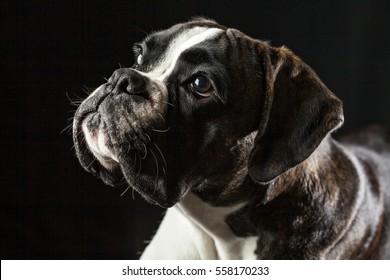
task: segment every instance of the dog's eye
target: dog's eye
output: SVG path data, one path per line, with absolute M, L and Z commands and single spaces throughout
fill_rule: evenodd
M 133 67 L 136 68 L 143 63 L 143 51 L 142 47 L 138 44 L 135 44 L 133 47 L 134 59 L 135 61 Z
M 137 65 L 141 65 L 143 61 L 143 55 L 141 54 L 139 54 L 136 59 L 136 61 Z
M 198 75 L 200 76 L 196 76 L 190 84 L 189 86 L 191 91 L 196 94 L 198 98 L 206 98 L 211 96 L 213 92 L 213 87 L 209 79 L 202 75 Z

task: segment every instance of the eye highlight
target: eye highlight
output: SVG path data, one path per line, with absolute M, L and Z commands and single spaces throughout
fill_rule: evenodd
M 197 98 L 206 98 L 210 97 L 213 93 L 214 89 L 209 79 L 203 75 L 198 75 L 194 77 L 194 78 L 189 84 L 189 90 L 195 94 Z
M 141 54 L 139 54 L 136 59 L 136 61 L 137 65 L 141 65 L 143 62 L 143 55 Z
M 135 63 L 133 67 L 136 68 L 143 63 L 143 50 L 141 46 L 137 44 L 133 46 L 134 57 Z

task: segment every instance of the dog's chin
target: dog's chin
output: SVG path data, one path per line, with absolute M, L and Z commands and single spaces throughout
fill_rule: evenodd
M 141 171 L 136 169 L 133 161 L 122 156 L 119 161 L 105 159 L 105 160 L 94 158 L 94 156 L 90 154 L 91 155 L 79 155 L 80 160 L 88 158 L 90 159 L 89 164 L 84 161 L 83 165 L 86 170 L 101 180 L 107 185 L 115 187 L 122 186 L 127 186 L 126 190 L 130 193 L 132 188 L 142 196 L 142 197 L 150 203 L 158 205 L 165 208 L 171 207 L 177 203 L 188 190 L 179 190 L 173 186 L 169 189 L 167 185 L 167 180 L 165 176 L 156 175 L 154 170 L 148 173 L 148 162 L 144 163 L 145 167 Z
M 99 143 L 91 144 L 91 140 L 82 131 L 78 136 L 76 143 L 76 153 L 82 166 L 89 172 L 101 180 L 107 185 L 115 187 L 120 186 L 128 186 L 128 190 L 131 188 L 138 192 L 144 199 L 153 204 L 166 208 L 172 207 L 183 197 L 187 190 L 178 187 L 177 183 L 173 183 L 168 187 L 166 174 L 160 170 L 160 172 L 156 172 L 156 163 L 150 154 L 143 159 L 140 166 L 140 157 L 130 152 L 124 152 L 115 153 L 107 149 L 99 149 Z
M 168 188 L 167 184 L 167 180 L 165 176 L 156 175 L 154 170 L 148 173 L 148 162 L 145 162 L 145 167 L 142 171 L 133 169 L 134 163 L 128 159 L 123 162 L 123 157 L 120 157 L 120 162 L 110 169 L 108 169 L 99 162 L 98 177 L 106 184 L 114 186 L 128 185 L 127 191 L 133 189 L 139 193 L 142 197 L 150 203 L 158 205 L 165 208 L 173 207 L 184 195 L 187 190 L 179 190 L 172 186 L 172 188 Z
M 184 194 L 183 195 L 179 192 L 169 190 L 164 178 L 156 178 L 148 174 L 140 174 L 136 180 L 129 182 L 130 186 L 140 193 L 143 198 L 149 202 L 158 205 L 162 207 L 167 208 L 174 206 L 180 200 Z

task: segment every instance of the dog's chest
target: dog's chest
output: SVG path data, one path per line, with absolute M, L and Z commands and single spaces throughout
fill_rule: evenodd
M 204 202 L 193 194 L 188 194 L 177 206 L 180 211 L 195 225 L 199 227 L 203 231 L 212 239 L 215 245 L 216 254 L 218 259 L 256 259 L 255 251 L 257 246 L 257 237 L 239 237 L 234 234 L 226 222 L 226 218 L 231 214 L 243 207 L 246 203 L 242 203 L 228 207 L 214 207 Z
M 257 246 L 257 237 L 237 237 L 231 230 L 226 221 L 227 216 L 243 206 L 242 204 L 229 207 L 214 207 L 207 204 L 193 194 L 188 194 L 182 201 L 167 211 L 167 213 L 152 241 L 146 249 L 142 256 L 142 259 L 256 259 L 255 251 Z

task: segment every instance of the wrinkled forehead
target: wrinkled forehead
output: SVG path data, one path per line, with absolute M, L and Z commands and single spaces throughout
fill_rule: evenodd
M 145 72 L 148 72 L 154 76 L 159 76 L 162 81 L 173 69 L 177 61 L 182 53 L 192 48 L 203 45 L 225 31 L 224 28 L 217 25 L 192 25 L 180 24 L 163 31 L 153 33 L 147 37 L 145 39 L 142 44 L 143 48 L 145 62 L 147 62 L 148 66 Z

